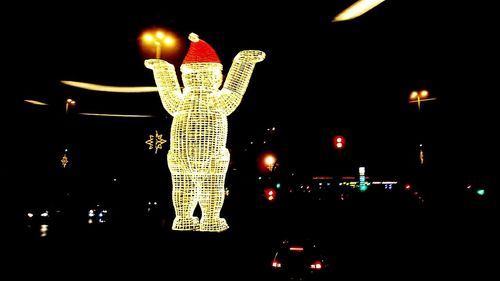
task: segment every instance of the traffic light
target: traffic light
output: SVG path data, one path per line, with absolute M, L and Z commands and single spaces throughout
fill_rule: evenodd
M 333 141 L 334 148 L 339 149 L 343 149 L 345 145 L 345 138 L 343 136 L 337 135 L 338 136 L 334 136 Z
M 273 188 L 267 188 L 265 189 L 264 190 L 264 194 L 265 198 L 269 201 L 274 201 L 276 198 L 276 190 Z

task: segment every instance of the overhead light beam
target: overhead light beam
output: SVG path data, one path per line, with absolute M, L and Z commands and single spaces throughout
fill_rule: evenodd
M 337 15 L 333 20 L 333 22 L 343 21 L 353 19 L 358 17 L 362 15 L 372 9 L 376 6 L 384 1 L 385 0 L 359 0 Z

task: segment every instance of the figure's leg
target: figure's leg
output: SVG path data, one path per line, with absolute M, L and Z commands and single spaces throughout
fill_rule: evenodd
M 224 186 L 225 178 L 229 162 L 229 151 L 225 148 L 223 154 L 217 159 L 211 161 L 210 169 L 210 174 L 204 176 L 203 184 L 200 188 L 199 201 L 202 212 L 202 216 L 200 224 L 200 231 L 220 232 L 230 228 L 224 218 L 220 218 L 220 214 L 225 197 L 225 190 Z
M 199 222 L 199 218 L 192 216 L 196 207 L 198 199 L 194 183 L 192 180 L 191 175 L 188 174 L 179 167 L 179 163 L 173 153 L 169 152 L 168 157 L 168 163 L 172 178 L 172 184 L 173 188 L 172 193 L 172 199 L 176 215 L 172 227 L 173 230 L 182 230 L 186 231 L 193 230 L 198 230 Z

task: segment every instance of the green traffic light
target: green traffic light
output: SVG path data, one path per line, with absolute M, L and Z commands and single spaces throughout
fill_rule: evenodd
M 482 196 L 485 194 L 485 190 L 483 189 L 479 189 L 475 192 L 479 195 Z
M 276 187 L 278 190 L 281 186 L 281 184 L 279 183 L 278 184 L 277 182 Z

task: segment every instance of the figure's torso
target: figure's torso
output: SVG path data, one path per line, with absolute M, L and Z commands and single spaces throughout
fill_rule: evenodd
M 170 150 L 182 157 L 186 157 L 190 162 L 207 162 L 216 155 L 220 153 L 221 149 L 225 148 L 227 138 L 228 128 L 227 118 L 225 114 L 217 108 L 212 96 L 208 93 L 198 93 L 194 94 L 188 94 L 180 104 L 172 122 Z

